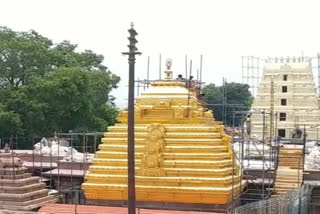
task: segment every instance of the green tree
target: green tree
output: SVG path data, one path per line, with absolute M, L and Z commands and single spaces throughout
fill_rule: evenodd
M 40 78 L 34 78 L 29 85 L 25 88 L 28 99 L 29 97 L 28 103 L 41 104 L 41 112 L 38 112 L 38 115 L 43 115 L 46 117 L 39 117 L 44 119 L 44 121 L 39 121 L 39 125 L 45 123 L 47 126 L 40 127 L 36 127 L 37 130 L 32 130 L 36 133 L 44 133 L 47 135 L 56 131 L 63 131 L 65 132 L 71 130 L 78 131 L 88 131 L 97 130 L 102 131 L 106 129 L 109 124 L 113 124 L 115 122 L 116 112 L 117 112 L 113 105 L 106 103 L 110 97 L 108 95 L 111 90 L 111 86 L 115 84 L 110 79 L 108 73 L 104 72 L 92 73 L 77 67 L 72 67 L 68 68 L 64 67 L 59 69 L 55 72 L 51 72 Z M 27 117 L 22 120 L 26 123 L 31 120 Z M 100 81 L 97 81 L 97 76 L 100 77 Z M 108 114 L 105 116 L 102 114 Z
M 52 66 L 50 62 L 50 49 L 53 44 L 50 40 L 40 35 L 35 31 L 25 32 L 15 32 L 8 28 L 4 27 L 0 27 L 0 85 L 3 87 L 9 86 L 16 87 L 26 84 L 32 75 L 42 75 L 47 72 L 52 70 Z
M 232 82 L 230 83 L 226 83 L 224 87 L 222 86 L 215 86 L 214 84 L 210 84 L 206 86 L 202 89 L 202 93 L 205 95 L 204 99 L 209 109 L 213 110 L 216 119 L 222 121 L 223 119 L 223 99 L 225 98 L 226 114 L 226 119 L 225 124 L 232 127 L 233 121 L 233 111 L 241 110 L 246 111 L 244 110 L 249 110 L 253 99 L 249 90 L 249 86 L 246 84 Z M 235 125 L 238 125 L 240 121 L 240 117 L 235 117 Z M 223 91 L 225 91 L 225 97 L 223 95 Z
M 22 124 L 19 115 L 16 113 L 15 112 L 6 110 L 4 106 L 2 105 L 0 105 L 0 135 L 5 136 L 7 136 L 15 134 L 20 134 L 22 130 L 21 131 L 21 126 Z
M 51 135 L 55 131 L 68 132 L 69 130 L 78 131 L 105 131 L 107 127 L 115 122 L 117 114 L 117 110 L 113 103 L 114 97 L 110 96 L 111 90 L 117 87 L 120 78 L 109 71 L 107 67 L 103 65 L 104 57 L 89 50 L 82 52 L 76 52 L 77 46 L 67 41 L 63 41 L 62 43 L 54 44 L 48 39 L 40 35 L 36 31 L 22 32 L 16 32 L 2 26 L 0 29 L 0 127 L 2 135 L 19 134 L 30 136 L 35 134 L 41 136 L 46 136 Z

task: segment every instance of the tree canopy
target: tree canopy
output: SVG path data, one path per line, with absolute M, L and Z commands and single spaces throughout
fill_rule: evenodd
M 236 111 L 243 110 L 241 111 L 249 110 L 253 99 L 249 90 L 249 86 L 246 84 L 237 83 L 233 82 L 229 83 L 226 82 L 225 86 L 217 86 L 213 84 L 206 85 L 201 92 L 205 94 L 204 99 L 209 109 L 213 110 L 216 120 L 224 121 L 228 126 L 232 126 L 233 122 L 233 110 Z M 225 122 L 223 116 L 223 98 L 225 98 Z M 238 125 L 240 121 L 240 117 L 235 117 L 235 125 Z M 225 97 L 223 96 L 224 92 L 225 89 Z
M 55 44 L 49 39 L 42 36 L 35 31 L 21 32 L 17 32 L 5 27 L 0 27 L 0 135 L 5 136 L 16 135 L 16 134 L 28 136 L 34 135 L 43 136 L 52 135 L 55 131 L 66 132 L 70 130 L 79 132 L 86 131 L 105 131 L 107 127 L 115 122 L 117 114 L 117 110 L 113 103 L 114 98 L 110 94 L 111 90 L 117 87 L 120 78 L 109 71 L 107 67 L 103 65 L 104 57 L 89 50 L 81 52 L 77 52 L 77 45 L 71 43 L 67 41 Z

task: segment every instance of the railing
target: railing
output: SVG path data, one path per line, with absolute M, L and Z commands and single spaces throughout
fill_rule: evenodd
M 304 185 L 297 189 L 289 193 L 280 196 L 276 198 L 271 198 L 267 200 L 262 200 L 257 202 L 249 203 L 245 205 L 235 208 L 234 211 L 230 211 L 227 213 L 242 214 L 308 214 L 309 210 L 309 207 L 311 199 L 311 191 L 312 189 L 310 185 Z

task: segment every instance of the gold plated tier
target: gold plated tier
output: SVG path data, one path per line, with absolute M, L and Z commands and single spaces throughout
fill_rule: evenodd
M 237 197 L 246 185 L 242 178 L 241 172 L 236 161 L 232 164 L 232 152 L 230 148 L 230 137 L 224 134 L 224 127 L 214 120 L 212 111 L 206 111 L 193 92 L 187 89 L 185 82 L 170 80 L 170 74 L 165 81 L 159 81 L 151 84 L 151 87 L 136 100 L 135 113 L 135 123 L 136 192 L 138 201 L 169 202 L 213 204 L 228 204 L 233 196 Z M 96 154 L 82 187 L 87 199 L 106 200 L 127 200 L 127 111 L 121 111 L 118 119 L 121 123 L 109 127 Z

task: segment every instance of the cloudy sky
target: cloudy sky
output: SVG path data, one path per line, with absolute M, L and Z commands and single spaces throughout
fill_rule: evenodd
M 185 72 L 184 62 L 186 53 L 193 62 L 193 72 L 199 67 L 200 54 L 203 54 L 203 79 L 208 83 L 221 84 L 222 77 L 226 77 L 228 81 L 234 81 L 241 82 L 241 56 L 251 55 L 262 57 L 273 56 L 301 56 L 302 52 L 307 56 L 315 56 L 320 49 L 320 22 L 320 1 L 312 1 L 250 0 L 207 0 L 113 0 L 0 0 L 0 25 L 20 31 L 33 29 L 56 42 L 68 40 L 79 45 L 79 50 L 90 49 L 105 56 L 105 63 L 111 71 L 121 76 L 122 80 L 118 89 L 113 92 L 117 98 L 117 104 L 122 107 L 126 104 L 128 67 L 126 58 L 120 53 L 127 50 L 127 31 L 131 22 L 135 22 L 135 27 L 139 34 L 138 38 L 138 48 L 144 54 L 138 57 L 136 65 L 136 78 L 146 79 L 147 63 L 147 57 L 150 56 L 150 79 L 158 79 L 159 61 L 158 57 L 161 52 L 163 61 L 162 65 L 164 69 L 165 58 L 172 58 L 173 62 L 172 68 L 175 75 Z

